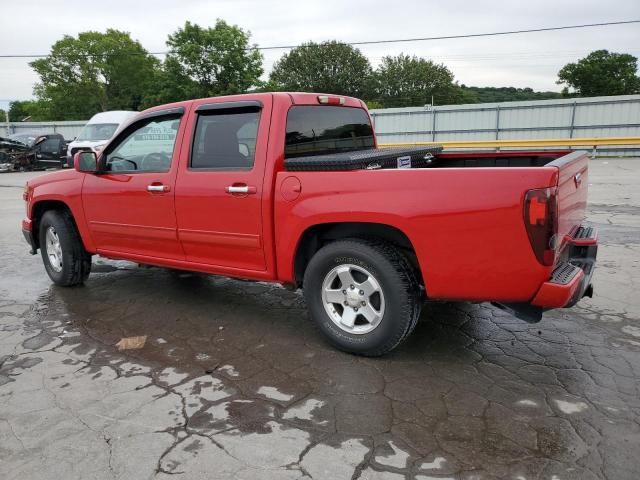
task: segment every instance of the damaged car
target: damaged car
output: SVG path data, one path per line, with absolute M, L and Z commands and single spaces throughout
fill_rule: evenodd
M 0 136 L 0 172 L 35 170 L 40 170 L 48 168 L 64 168 L 66 164 L 66 151 L 68 143 L 61 134 L 48 134 L 18 133 L 5 138 Z

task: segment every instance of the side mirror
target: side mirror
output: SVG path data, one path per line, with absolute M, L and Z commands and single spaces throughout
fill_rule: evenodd
M 45 136 L 41 136 L 35 139 L 33 146 L 35 146 L 34 147 L 42 143 L 47 140 L 47 137 Z
M 97 155 L 92 151 L 80 151 L 75 154 L 73 159 L 74 165 L 75 170 L 80 172 L 87 173 L 94 173 L 98 172 L 98 164 Z

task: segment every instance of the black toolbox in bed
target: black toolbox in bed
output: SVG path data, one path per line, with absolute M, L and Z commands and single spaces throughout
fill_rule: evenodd
M 442 151 L 443 147 L 438 145 L 430 146 L 403 147 L 395 148 L 373 149 L 342 152 L 323 155 L 297 157 L 285 159 L 285 169 L 289 171 L 342 171 L 370 169 L 423 168 L 433 165 L 436 155 Z

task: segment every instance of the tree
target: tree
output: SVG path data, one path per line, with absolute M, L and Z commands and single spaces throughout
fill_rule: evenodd
M 36 60 L 30 64 L 40 77 L 40 81 L 33 90 L 36 96 L 46 107 L 50 119 L 58 120 L 71 119 L 85 119 L 100 111 L 113 110 L 138 110 L 146 91 L 153 80 L 159 62 L 144 49 L 140 43 L 131 39 L 129 33 L 110 29 L 105 33 L 91 31 L 80 33 L 77 37 L 65 36 L 54 44 L 49 55 L 45 58 Z
M 380 65 L 374 74 L 376 97 L 386 108 L 391 107 L 419 106 L 432 103 L 432 98 L 436 104 L 443 104 L 462 103 L 466 100 L 473 103 L 473 97 L 467 97 L 460 87 L 455 83 L 453 74 L 444 64 L 438 64 L 426 59 L 401 54 L 395 57 L 391 56 L 384 56 Z
M 41 102 L 30 100 L 24 101 L 12 101 L 9 105 L 9 118 L 11 122 L 20 122 L 28 118 L 30 121 L 38 121 L 47 120 L 48 116 L 48 113 L 45 106 Z M 4 116 L 2 118 L 4 121 Z
M 160 70 L 155 74 L 153 88 L 149 89 L 143 100 L 143 107 L 146 108 L 157 105 L 196 98 L 204 96 L 198 94 L 198 85 L 184 72 L 182 67 L 176 59 L 172 57 L 166 59 L 162 64 Z
M 363 97 L 368 93 L 371 74 L 371 67 L 366 57 L 357 49 L 349 45 L 335 41 L 319 43 L 310 42 L 292 49 L 289 53 L 285 54 L 276 62 L 270 75 L 269 88 L 274 90 L 316 92 Z
M 564 85 L 563 94 L 569 94 L 571 89 L 579 95 L 584 96 L 619 95 L 640 93 L 640 79 L 637 75 L 638 66 L 637 58 L 629 54 L 616 53 L 605 50 L 598 50 L 590 53 L 587 57 L 581 59 L 576 63 L 570 63 L 566 65 L 559 71 L 557 84 Z
M 32 114 L 28 110 L 27 101 L 13 101 L 9 103 L 9 121 L 14 122 L 19 122 Z
M 204 28 L 187 21 L 184 27 L 169 35 L 167 44 L 171 50 L 162 66 L 156 99 L 164 102 L 229 94 L 243 93 L 252 87 L 260 85 L 260 77 L 263 73 L 261 53 L 256 49 L 256 45 L 249 45 L 250 34 L 237 26 L 228 24 L 219 18 L 213 28 Z
M 548 91 L 537 92 L 528 87 L 523 88 L 509 87 L 481 87 L 467 86 L 463 84 L 461 87 L 464 92 L 470 95 L 471 103 L 486 103 L 516 101 L 538 100 L 562 98 L 564 96 L 561 93 Z

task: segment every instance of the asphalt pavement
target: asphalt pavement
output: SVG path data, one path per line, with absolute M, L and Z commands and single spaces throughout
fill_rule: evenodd
M 34 173 L 0 174 L 0 479 L 370 479 L 582 479 L 637 480 L 640 470 L 640 159 L 606 159 L 591 161 L 589 219 L 601 232 L 594 299 L 584 299 L 574 309 L 548 312 L 539 324 L 529 325 L 487 304 L 427 303 L 413 336 L 394 353 L 374 360 L 341 353 L 329 347 L 308 320 L 302 295 L 271 285 L 175 272 L 94 258 L 94 270 L 85 286 L 77 288 L 52 287 L 39 256 L 30 256 L 19 227 L 24 213 L 22 186 Z

